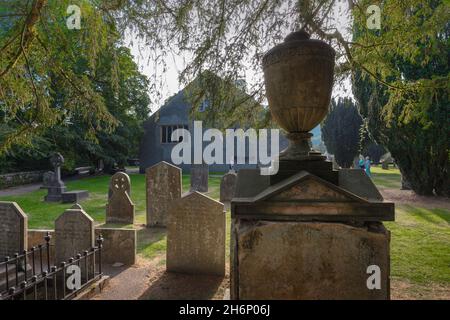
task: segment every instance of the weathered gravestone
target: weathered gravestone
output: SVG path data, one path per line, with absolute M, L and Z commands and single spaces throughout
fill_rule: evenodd
M 190 191 L 208 192 L 208 186 L 209 166 L 206 164 L 192 164 L 191 167 L 190 177 L 191 183 L 191 187 Z
M 45 197 L 45 201 L 50 202 L 57 202 L 61 201 L 62 197 L 62 193 L 66 192 L 66 188 L 64 183 L 61 179 L 61 167 L 64 162 L 63 156 L 59 153 L 55 153 L 51 158 L 50 161 L 54 169 L 54 176 L 47 174 L 45 183 L 49 193 Z
M 223 204 L 212 199 L 198 192 L 190 192 L 174 203 L 169 210 L 167 230 L 167 257 L 166 262 L 168 271 L 173 272 L 196 274 L 205 274 L 223 276 L 225 273 L 225 216 Z
M 107 205 L 106 210 L 106 223 L 115 223 L 134 224 L 135 208 L 134 204 L 130 198 L 128 191 L 129 191 L 131 187 L 130 178 L 126 173 L 118 172 L 111 177 L 110 188 L 114 191 Z
M 223 202 L 229 202 L 233 198 L 236 184 L 237 176 L 237 175 L 234 171 L 230 171 L 222 177 L 220 187 L 220 201 Z
M 14 202 L 4 202 L 0 201 L 0 261 L 4 261 L 5 256 L 13 257 L 14 253 L 21 253 L 27 249 L 27 224 L 28 220 L 27 216 L 19 206 Z
M 81 253 L 85 250 L 89 250 L 95 245 L 94 238 L 94 221 L 79 205 L 67 210 L 55 220 L 55 261 L 58 265 L 63 261 L 67 262 L 68 258 L 74 258 L 77 254 Z
M 169 208 L 175 200 L 181 198 L 182 188 L 182 173 L 180 168 L 163 161 L 151 167 L 147 168 L 146 173 L 146 186 L 147 208 L 147 226 L 166 226 L 167 222 L 167 213 Z

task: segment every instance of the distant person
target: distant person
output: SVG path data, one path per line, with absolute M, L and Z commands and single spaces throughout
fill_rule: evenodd
M 361 155 L 359 156 L 359 160 L 358 164 L 359 168 L 365 170 L 365 161 L 363 156 Z
M 368 156 L 365 158 L 364 167 L 365 172 L 370 178 L 371 176 L 371 170 L 370 172 L 371 165 L 370 158 Z
M 230 159 L 229 166 L 229 171 L 234 171 L 234 160 L 232 159 Z

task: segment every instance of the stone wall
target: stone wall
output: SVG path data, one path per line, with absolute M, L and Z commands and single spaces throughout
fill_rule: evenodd
M 19 172 L 0 175 L 0 189 L 16 186 L 26 184 L 41 182 L 43 178 L 43 175 L 45 171 L 31 171 L 27 172 Z

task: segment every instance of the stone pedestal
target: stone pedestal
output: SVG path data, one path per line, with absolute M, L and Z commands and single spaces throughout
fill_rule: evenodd
M 262 299 L 389 299 L 389 233 L 381 224 L 370 223 L 360 228 L 341 223 L 299 222 L 262 221 L 257 222 L 238 220 L 233 226 L 235 252 L 232 279 L 232 298 L 245 300 Z M 380 266 L 381 289 L 368 289 L 367 280 L 370 275 L 366 272 L 371 265 Z
M 235 196 L 231 204 L 232 217 L 231 242 L 231 299 L 389 299 L 390 295 L 389 277 L 390 273 L 389 248 L 390 235 L 381 222 L 394 220 L 394 204 L 383 202 L 381 195 L 368 177 L 359 170 L 348 170 L 330 171 L 329 177 L 339 181 L 339 185 L 323 179 L 307 171 L 300 171 L 276 183 L 273 178 L 257 178 L 257 173 L 250 170 L 239 172 Z M 248 188 L 252 184 L 257 184 L 258 188 Z
M 73 191 L 65 192 L 61 194 L 62 202 L 65 203 L 78 203 L 85 199 L 89 198 L 89 192 L 86 190 L 77 190 Z
M 63 182 L 62 181 L 59 183 L 55 181 L 51 186 L 47 187 L 48 193 L 45 197 L 44 201 L 49 202 L 58 202 L 62 200 L 62 195 L 65 191 L 66 193 L 66 188 Z

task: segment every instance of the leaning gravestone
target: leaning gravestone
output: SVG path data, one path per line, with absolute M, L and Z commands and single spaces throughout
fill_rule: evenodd
M 230 171 L 222 177 L 220 187 L 220 201 L 222 202 L 231 201 L 234 195 L 235 187 L 236 185 L 237 175 L 234 171 Z
M 106 210 L 106 223 L 117 223 L 134 224 L 135 208 L 134 204 L 131 199 L 128 192 L 131 190 L 131 185 L 129 176 L 123 172 L 118 172 L 111 177 L 110 187 L 113 193 L 107 205 Z
M 190 191 L 208 192 L 208 186 L 209 166 L 206 164 L 192 164 L 191 167 L 190 177 L 191 181 L 191 187 Z
M 65 261 L 72 257 L 73 258 L 79 253 L 81 253 L 85 250 L 90 250 L 94 245 L 94 220 L 78 205 L 67 210 L 55 220 L 55 262 L 59 265 L 60 262 Z
M 44 197 L 46 202 L 57 202 L 61 201 L 62 197 L 62 193 L 66 192 L 66 188 L 64 183 L 61 179 L 61 167 L 64 162 L 63 156 L 59 153 L 55 153 L 51 158 L 50 161 L 54 169 L 54 175 L 52 176 L 48 174 L 45 183 L 48 190 L 48 194 Z
M 167 231 L 167 271 L 194 274 L 205 274 L 223 276 L 225 273 L 225 216 L 223 204 L 212 199 L 198 192 L 191 192 L 181 198 L 169 209 Z
M 16 253 L 21 253 L 27 249 L 27 223 L 28 219 L 27 216 L 19 206 L 14 202 L 4 202 L 0 201 L 0 261 L 4 261 L 4 257 L 8 256 L 12 257 Z
M 163 161 L 151 167 L 146 170 L 146 185 L 147 207 L 147 226 L 166 226 L 167 222 L 167 211 L 174 201 L 181 198 L 182 188 L 182 173 L 180 168 Z

